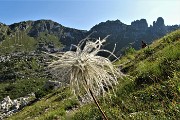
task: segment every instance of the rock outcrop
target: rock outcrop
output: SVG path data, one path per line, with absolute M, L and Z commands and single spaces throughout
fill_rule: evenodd
M 29 94 L 27 96 L 18 98 L 17 99 L 11 100 L 9 96 L 8 96 L 3 99 L 4 100 L 0 102 L 0 120 L 6 117 L 10 116 L 15 113 L 19 111 L 21 109 L 27 105 L 32 101 L 35 100 L 35 94 L 33 93 Z
M 142 20 L 137 20 L 131 23 L 131 25 L 134 29 L 142 31 L 146 31 L 148 27 L 148 23 L 147 23 L 146 19 L 140 19 Z
M 153 22 L 153 25 L 148 26 L 146 19 L 137 20 L 132 22 L 131 25 L 127 25 L 118 20 L 113 21 L 109 21 L 103 22 L 91 28 L 91 29 L 89 32 L 89 34 L 93 32 L 94 31 L 96 31 L 92 36 L 96 38 L 101 37 L 105 37 L 108 35 L 110 35 L 107 40 L 107 45 L 105 45 L 105 49 L 112 51 L 114 47 L 115 42 L 117 44 L 115 54 L 118 56 L 123 53 L 124 49 L 129 46 L 129 44 L 136 49 L 140 49 L 141 47 L 141 41 L 144 41 L 149 44 L 154 40 L 159 38 L 170 32 L 175 30 L 180 29 L 180 27 L 179 25 L 169 26 L 165 26 L 164 19 L 161 17 L 160 17 L 156 19 L 158 20 Z
M 45 84 L 45 86 L 44 84 L 45 89 L 57 89 L 62 86 L 62 83 L 58 81 L 56 81 L 48 80 Z

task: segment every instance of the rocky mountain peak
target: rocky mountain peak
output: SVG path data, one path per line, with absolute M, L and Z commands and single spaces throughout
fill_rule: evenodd
M 154 20 L 153 25 L 155 27 L 164 27 L 165 26 L 164 21 L 165 20 L 161 17 L 158 17 L 156 23 Z
M 98 24 L 93 27 L 92 27 L 90 31 L 94 31 L 98 30 L 105 31 L 110 31 L 108 30 L 112 29 L 120 31 L 123 27 L 124 26 L 126 25 L 119 20 L 111 20 L 113 21 L 107 20 L 106 22 L 102 22 Z
M 142 30 L 146 30 L 148 28 L 148 24 L 146 20 L 147 19 L 140 19 L 142 20 L 138 20 L 131 22 L 131 26 L 136 29 Z

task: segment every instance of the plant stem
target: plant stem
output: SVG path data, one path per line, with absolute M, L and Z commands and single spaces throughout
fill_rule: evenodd
M 93 94 L 92 90 L 89 88 L 89 91 L 95 103 L 99 109 L 101 113 L 105 120 L 108 120 L 107 116 L 105 114 L 102 110 L 98 102 Z

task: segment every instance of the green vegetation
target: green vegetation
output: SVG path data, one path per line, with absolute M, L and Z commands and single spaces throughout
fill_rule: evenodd
M 41 61 L 45 61 L 42 59 L 44 59 L 42 55 L 38 56 L 33 56 L 26 53 L 25 54 L 21 54 L 13 56 L 8 60 L 0 62 L 0 80 L 1 78 L 0 85 L 0 99 L 1 101 L 4 97 L 9 96 L 13 99 L 24 96 L 32 92 L 36 92 L 37 97 L 39 97 L 45 95 L 48 91 L 43 88 L 44 84 L 48 79 L 50 76 L 46 75 L 45 69 L 44 67 L 44 63 L 41 63 Z
M 37 39 L 39 42 L 43 42 L 43 43 L 47 44 L 51 42 L 54 43 L 55 47 L 58 48 L 62 47 L 62 45 L 58 39 L 58 37 L 54 35 L 49 34 L 46 32 L 41 32 L 39 36 L 38 35 Z
M 29 29 L 28 29 L 24 31 L 23 30 L 19 30 L 15 32 L 11 33 L 13 35 L 5 35 L 5 39 L 2 41 L 0 41 L 0 55 L 2 55 L 6 53 L 8 54 L 14 52 L 26 52 L 38 50 L 39 45 L 40 43 L 44 45 L 44 46 L 48 46 L 51 42 L 53 44 L 55 48 L 61 48 L 62 46 L 62 45 L 58 38 L 54 35 L 49 34 L 45 32 L 41 32 L 38 37 L 31 37 L 27 34 Z
M 0 45 L 1 54 L 8 53 L 10 53 L 18 51 L 24 51 L 26 52 L 35 50 L 35 47 L 37 42 L 33 37 L 29 37 L 25 32 L 26 31 L 17 31 L 19 32 L 15 32 L 12 36 L 6 36 L 6 39 L 2 41 L 2 43 Z
M 143 49 L 142 49 L 131 54 L 132 58 L 127 55 L 122 57 L 119 61 L 114 64 L 121 65 L 123 72 L 127 74 L 127 76 L 123 78 L 119 79 L 119 84 L 114 87 L 116 95 L 110 93 L 104 98 L 99 98 L 98 100 L 103 109 L 107 116 L 110 120 L 147 120 L 151 119 L 158 120 L 160 119 L 167 120 L 169 119 L 176 120 L 180 118 L 180 30 L 178 30 L 169 34 Z M 31 105 L 26 107 L 21 111 L 8 118 L 10 120 L 23 119 L 27 119 L 31 120 L 35 119 L 52 120 L 58 119 L 77 120 L 102 120 L 102 117 L 98 110 L 93 103 L 88 103 L 84 105 L 79 104 L 79 103 L 71 94 L 68 87 L 64 88 L 61 88 L 51 93 L 44 97 L 39 101 Z
M 30 106 L 25 107 L 20 113 L 20 114 L 18 113 L 13 116 L 7 119 L 13 120 L 20 119 L 26 119 L 33 120 L 31 119 L 48 120 L 59 119 L 63 119 L 66 113 L 66 111 L 73 109 L 71 108 L 76 108 L 79 104 L 77 100 L 73 97 L 71 97 L 72 95 L 69 88 L 60 88 L 60 89 L 49 94 L 45 97 L 39 101 L 34 104 Z

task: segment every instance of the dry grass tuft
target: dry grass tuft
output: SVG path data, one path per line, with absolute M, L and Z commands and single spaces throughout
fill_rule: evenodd
M 104 39 L 101 40 L 99 39 L 94 42 L 90 41 L 87 41 L 83 49 L 81 49 L 82 45 L 83 44 L 74 47 L 76 47 L 76 51 L 68 51 L 61 55 L 57 55 L 55 56 L 59 59 L 54 61 L 48 66 L 51 68 L 51 72 L 65 81 L 69 83 L 74 93 L 81 96 L 84 92 L 88 93 L 89 98 L 90 96 L 89 89 L 93 90 L 92 91 L 96 96 L 100 94 L 103 94 L 111 88 L 118 83 L 117 79 L 121 76 L 120 71 L 115 67 L 114 66 L 111 61 L 107 58 L 100 56 L 96 55 L 101 51 L 102 52 L 103 51 L 108 52 L 113 55 L 114 54 L 109 51 L 100 49 L 102 45 L 106 40 Z

